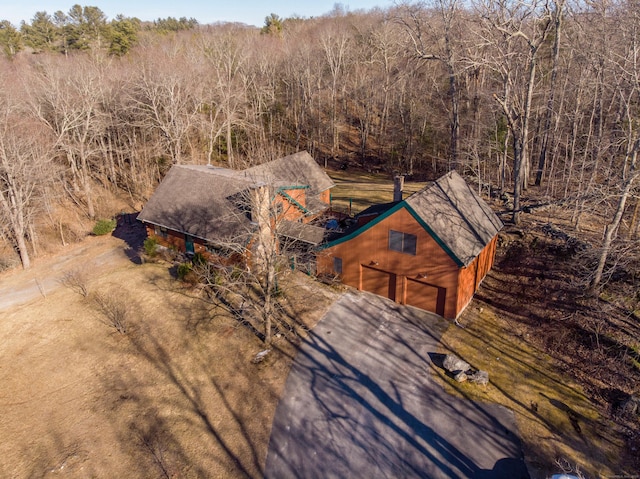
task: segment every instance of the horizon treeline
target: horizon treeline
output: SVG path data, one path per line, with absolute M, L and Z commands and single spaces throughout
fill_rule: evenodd
M 22 21 L 18 29 L 7 20 L 0 19 L 0 46 L 6 57 L 12 58 L 23 50 L 31 53 L 58 52 L 66 54 L 72 51 L 104 50 L 111 55 L 124 55 L 137 43 L 139 32 L 143 30 L 164 33 L 192 29 L 198 26 L 197 19 L 182 17 L 177 19 L 173 17 L 159 18 L 151 22 L 144 22 L 135 17 L 129 17 L 119 14 L 110 21 L 98 7 L 75 4 L 70 8 L 69 12 L 57 11 L 52 14 L 42 11 L 36 12 L 30 22 Z
M 110 189 L 128 194 L 134 203 L 144 201 L 167 170 L 175 163 L 214 163 L 238 169 L 301 150 L 308 150 L 323 166 L 407 175 L 409 179 L 430 180 L 454 168 L 484 191 L 505 194 L 516 224 L 530 190 L 569 211 L 578 230 L 588 213 L 610 226 L 611 244 L 638 237 L 637 153 L 640 148 L 640 36 L 640 4 L 636 1 L 538 1 L 480 0 L 470 3 L 457 0 L 434 0 L 350 13 L 338 8 L 324 16 L 310 19 L 267 16 L 263 29 L 236 24 L 199 25 L 195 19 L 166 19 L 144 27 L 138 20 L 120 16 L 108 23 L 98 8 L 75 6 L 63 16 L 40 13 L 11 34 L 21 35 L 22 49 L 7 47 L 8 26 L 0 27 L 0 42 L 5 53 L 0 70 L 0 156 L 1 208 L 4 239 L 18 252 L 37 252 L 38 230 L 62 227 L 50 218 L 58 203 L 69 201 L 88 218 L 95 217 L 98 192 Z

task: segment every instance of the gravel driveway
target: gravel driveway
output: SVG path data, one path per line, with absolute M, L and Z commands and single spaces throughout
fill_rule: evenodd
M 429 357 L 437 351 L 440 336 L 447 326 L 445 321 L 432 314 L 401 306 L 370 294 L 346 294 L 336 302 L 316 327 L 299 352 L 289 376 L 274 420 L 266 466 L 265 478 L 390 478 L 413 477 L 444 478 L 528 478 L 512 413 L 501 406 L 481 404 L 452 397 L 433 381 L 430 368 L 435 367 Z
M 18 268 L 0 273 L 0 311 L 24 304 L 51 293 L 61 286 L 60 281 L 66 272 L 82 271 L 90 278 L 128 263 L 139 262 L 139 252 L 145 237 L 145 230 L 143 225 L 135 220 L 135 212 L 120 217 L 119 223 L 113 234 L 102 236 L 89 236 L 81 242 L 68 245 L 49 257 L 33 258 L 32 269 L 24 270 Z

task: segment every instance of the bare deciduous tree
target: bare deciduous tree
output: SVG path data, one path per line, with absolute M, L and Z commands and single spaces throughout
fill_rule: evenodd
M 85 298 L 89 296 L 88 281 L 88 275 L 86 270 L 80 269 L 76 269 L 67 271 L 63 274 L 59 281 L 62 285 L 81 295 L 81 296 Z
M 95 218 L 95 201 L 92 180 L 92 162 L 97 161 L 101 153 L 98 140 L 104 133 L 104 116 L 101 105 L 106 95 L 108 62 L 98 57 L 90 58 L 70 57 L 64 59 L 62 64 L 49 60 L 41 65 L 36 77 L 37 89 L 33 94 L 32 103 L 32 110 L 42 123 L 47 126 L 56 139 L 56 146 L 61 155 L 64 155 L 68 165 L 74 194 L 82 194 L 86 207 L 87 216 Z
M 241 221 L 247 226 L 231 238 L 219 239 L 210 247 L 211 251 L 207 262 L 196 262 L 194 270 L 208 291 L 210 300 L 228 310 L 239 320 L 253 328 L 262 338 L 267 347 L 272 343 L 272 330 L 287 330 L 295 329 L 281 313 L 280 303 L 282 278 L 290 271 L 290 257 L 301 244 L 295 235 L 285 233 L 286 216 L 297 207 L 271 187 L 258 180 L 254 186 L 248 188 L 233 198 L 239 215 L 250 216 L 252 222 Z
M 350 42 L 349 35 L 341 28 L 341 24 L 337 24 L 323 33 L 320 39 L 327 67 L 330 73 L 328 80 L 330 94 L 329 109 L 331 148 L 331 156 L 335 158 L 338 156 L 340 149 L 340 131 L 338 123 L 338 107 L 339 91 L 349 58 L 350 48 Z
M 31 263 L 27 241 L 29 235 L 33 236 L 33 222 L 42 202 L 42 194 L 50 173 L 46 168 L 51 159 L 51 152 L 46 133 L 19 115 L 15 106 L 10 104 L 5 92 L 0 92 L 0 215 L 4 232 L 20 256 L 23 268 L 28 269 Z
M 202 46 L 206 67 L 204 68 L 205 76 L 202 106 L 208 130 L 208 155 L 211 159 L 213 150 L 220 138 L 224 138 L 224 144 L 228 165 L 232 168 L 237 167 L 238 163 L 235 158 L 234 129 L 238 127 L 250 128 L 251 124 L 245 114 L 252 77 L 247 68 L 248 56 L 246 49 L 247 44 L 241 32 L 232 29 L 204 39 Z
M 158 51 L 143 51 L 146 55 L 141 58 L 142 63 L 138 76 L 131 81 L 129 97 L 133 104 L 137 122 L 142 128 L 158 132 L 165 150 L 173 163 L 183 163 L 190 133 L 194 127 L 199 107 L 195 94 L 199 89 L 197 82 L 191 72 L 192 66 L 177 45 L 158 58 Z
M 614 92 L 618 109 L 617 128 L 614 133 L 617 137 L 618 150 L 611 155 L 611 164 L 616 164 L 617 169 L 609 169 L 616 176 L 612 179 L 617 199 L 612 220 L 606 224 L 601 249 L 601 253 L 590 286 L 591 290 L 595 292 L 599 287 L 604 269 L 628 202 L 640 175 L 640 169 L 638 163 L 638 155 L 640 151 L 640 127 L 637 120 L 637 113 L 640 106 L 640 42 L 639 33 L 640 9 L 636 6 L 628 11 L 624 19 L 618 18 L 618 28 L 625 43 L 617 56 L 608 59 L 610 67 L 616 80 Z
M 512 139 L 514 180 L 513 222 L 519 223 L 521 195 L 522 190 L 527 188 L 530 165 L 529 140 L 533 95 L 536 84 L 536 76 L 540 52 L 551 28 L 551 17 L 550 2 L 546 0 L 535 0 L 528 2 L 522 2 L 506 0 L 489 0 L 477 2 L 478 15 L 482 20 L 483 30 L 477 34 L 486 42 L 492 46 L 490 66 L 502 79 L 502 91 L 493 95 L 500 106 L 506 119 Z M 485 55 L 477 61 L 488 60 Z
M 411 40 L 417 56 L 423 60 L 441 62 L 446 69 L 449 87 L 448 94 L 450 106 L 450 144 L 449 155 L 451 168 L 455 169 L 459 167 L 460 133 L 460 97 L 458 84 L 461 67 L 458 49 L 455 43 L 456 39 L 460 42 L 460 33 L 456 27 L 461 8 L 461 2 L 457 0 L 434 0 L 428 4 L 424 2 L 414 4 L 403 4 L 399 20 L 404 26 Z M 426 10 L 429 6 L 438 18 L 434 21 L 433 15 L 428 15 Z
M 127 292 L 118 288 L 107 291 L 98 291 L 92 294 L 91 299 L 104 317 L 103 323 L 110 327 L 115 329 L 119 334 L 125 334 L 129 331 L 130 323 L 130 316 L 133 310 L 131 298 L 128 296 Z

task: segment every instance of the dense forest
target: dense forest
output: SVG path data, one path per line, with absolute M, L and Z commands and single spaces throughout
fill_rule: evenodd
M 69 240 L 76 220 L 109 215 L 102 199 L 108 194 L 129 198 L 129 205 L 141 205 L 173 163 L 214 163 L 236 168 L 262 162 L 299 150 L 308 150 L 323 166 L 405 175 L 410 179 L 430 179 L 455 168 L 487 195 L 501 196 L 511 210 L 514 225 L 532 204 L 555 204 L 570 212 L 574 229 L 593 219 L 605 231 L 593 255 L 588 281 L 595 288 L 623 262 L 636 260 L 639 210 L 637 153 L 640 148 L 640 4 L 636 1 L 567 1 L 435 0 L 425 3 L 400 3 L 386 10 L 348 12 L 339 7 L 319 18 L 282 18 L 272 13 L 261 29 L 238 24 L 200 25 L 196 20 L 167 18 L 147 23 L 121 16 L 109 21 L 97 7 L 74 6 L 69 12 L 39 12 L 18 27 L 0 21 L 0 45 L 4 53 L 0 70 L 0 212 L 5 250 L 1 264 L 6 268 L 20 260 L 25 268 L 46 242 Z

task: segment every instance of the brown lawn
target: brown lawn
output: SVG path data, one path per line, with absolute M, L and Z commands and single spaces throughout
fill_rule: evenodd
M 0 477 L 40 477 L 261 477 L 275 408 L 289 369 L 294 349 L 284 337 L 276 339 L 275 349 L 262 364 L 252 364 L 253 356 L 264 348 L 257 337 L 220 310 L 198 298 L 196 293 L 170 277 L 168 264 L 135 264 L 126 259 L 121 242 L 113 238 L 91 240 L 120 250 L 120 260 L 88 269 L 89 299 L 66 287 L 59 287 L 22 305 L 0 312 L 0 375 L 3 387 L 0 396 Z M 283 299 L 290 311 L 310 327 L 320 318 L 336 294 L 309 283 L 305 275 L 295 276 L 296 286 Z M 90 297 L 99 292 L 127 308 L 127 334 L 118 334 Z M 90 247 L 63 268 L 79 268 L 92 257 Z M 53 260 L 39 277 L 63 275 Z M 29 272 L 2 276 L 1 285 L 20 281 Z

